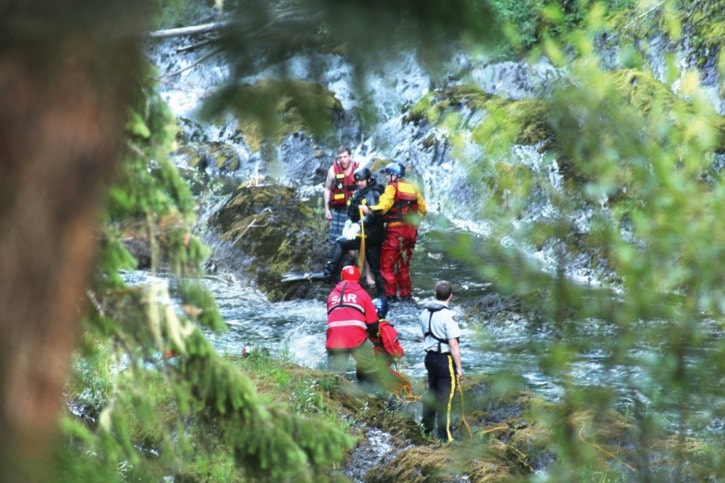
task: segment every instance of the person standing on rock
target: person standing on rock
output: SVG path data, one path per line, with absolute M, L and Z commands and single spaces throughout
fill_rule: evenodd
M 370 296 L 359 283 L 360 273 L 356 266 L 349 265 L 344 267 L 341 272 L 341 280 L 333 289 L 327 299 L 327 319 L 326 348 L 328 356 L 328 362 L 331 372 L 344 373 L 346 369 L 350 354 L 356 362 L 356 375 L 359 382 L 372 392 L 379 388 L 379 376 L 372 343 L 368 337 L 376 335 L 378 330 L 378 314 Z
M 328 171 L 324 187 L 323 196 L 325 211 L 325 217 L 330 223 L 329 236 L 328 240 L 330 244 L 334 244 L 337 239 L 341 236 L 344 225 L 347 219 L 347 208 L 348 202 L 356 187 L 353 175 L 354 171 L 358 168 L 358 163 L 352 161 L 350 147 L 343 145 L 338 148 L 337 158 Z
M 419 190 L 411 183 L 405 180 L 405 167 L 400 163 L 394 162 L 387 165 L 384 170 L 388 183 L 377 204 L 370 207 L 363 207 L 363 213 L 382 212 L 386 226 L 386 235 L 381 248 L 381 274 L 384 281 L 386 295 L 388 302 L 395 302 L 399 300 L 407 302 L 412 300 L 411 295 L 410 263 L 417 238 L 417 229 L 420 221 L 427 211 L 425 200 Z
M 461 333 L 457 320 L 457 314 L 448 307 L 453 297 L 452 284 L 447 281 L 439 281 L 435 287 L 435 301 L 426 305 L 420 316 L 420 323 L 424 338 L 425 362 L 428 378 L 428 387 L 423 399 L 422 425 L 425 433 L 432 436 L 435 428 L 435 436 L 443 442 L 453 441 L 451 430 L 451 418 L 452 404 L 462 371 L 459 341 Z

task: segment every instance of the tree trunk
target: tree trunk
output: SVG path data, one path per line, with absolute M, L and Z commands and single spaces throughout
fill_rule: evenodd
M 62 398 L 62 388 L 76 338 L 85 289 L 92 264 L 99 203 L 104 181 L 111 172 L 123 140 L 124 118 L 138 68 L 139 50 L 132 38 L 104 25 L 56 25 L 70 19 L 30 18 L 27 11 L 6 13 L 0 23 L 0 220 L 0 481 L 39 481 L 52 479 L 48 463 Z

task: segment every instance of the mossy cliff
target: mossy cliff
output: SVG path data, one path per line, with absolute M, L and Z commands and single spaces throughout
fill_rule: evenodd
M 548 149 L 559 155 L 563 154 L 556 131 L 550 121 L 553 106 L 552 101 L 540 99 L 529 99 L 513 100 L 489 95 L 475 85 L 457 85 L 433 91 L 419 101 L 411 109 L 405 121 L 416 123 L 427 122 L 450 130 L 451 134 L 462 130 L 470 132 L 473 140 L 487 148 L 497 145 L 508 146 L 512 144 L 535 145 L 543 143 L 542 149 Z M 643 71 L 635 69 L 625 69 L 605 74 L 603 82 L 612 87 L 627 104 L 634 107 L 646 116 L 672 111 L 683 112 L 689 111 L 688 103 L 671 92 L 669 88 Z M 725 152 L 725 117 L 714 112 L 703 121 L 717 132 L 716 152 Z

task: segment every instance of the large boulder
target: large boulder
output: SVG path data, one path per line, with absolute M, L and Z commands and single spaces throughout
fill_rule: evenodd
M 320 209 L 315 209 L 318 199 L 311 198 L 304 201 L 295 187 L 270 184 L 244 184 L 239 186 L 226 202 L 209 220 L 209 225 L 218 237 L 217 241 L 211 243 L 215 251 L 213 262 L 254 281 L 258 288 L 265 293 L 272 302 L 294 298 L 319 298 L 327 295 L 329 288 L 328 284 L 311 282 L 281 283 L 281 275 L 288 271 L 311 272 L 321 272 L 331 250 L 327 242 L 326 223 Z

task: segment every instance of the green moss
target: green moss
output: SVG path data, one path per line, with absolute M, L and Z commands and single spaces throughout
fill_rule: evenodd
M 487 103 L 492 97 L 492 96 L 484 92 L 478 87 L 476 85 L 464 84 L 462 85 L 453 86 L 447 91 L 450 99 L 451 106 L 462 105 L 467 107 L 475 111 L 485 109 Z
M 725 151 L 725 116 L 719 115 L 712 108 L 704 112 L 701 106 L 694 106 L 685 99 L 678 97 L 666 86 L 645 72 L 635 69 L 627 69 L 606 74 L 611 83 L 627 104 L 635 108 L 646 117 L 653 116 L 671 120 L 674 126 L 680 128 L 686 128 L 685 123 L 695 115 L 704 126 L 710 126 L 715 132 L 716 140 L 713 144 L 716 151 L 721 152 Z
M 664 110 L 670 110 L 678 101 L 675 95 L 671 92 L 669 88 L 649 75 L 637 69 L 627 69 L 625 70 L 617 71 L 607 74 L 612 84 L 615 88 L 625 99 L 628 103 L 646 115 L 650 114 L 655 106 L 660 107 Z
M 487 95 L 474 86 L 458 86 L 451 89 L 437 92 L 434 97 L 428 96 L 419 109 L 427 105 L 428 120 L 442 127 L 448 127 L 452 113 L 457 112 L 463 107 L 487 114 L 482 122 L 472 130 L 472 138 L 487 149 L 490 154 L 505 153 L 512 144 L 534 145 L 544 143 L 541 149 L 556 150 L 557 133 L 550 124 L 549 115 L 552 105 L 549 101 L 538 99 L 511 100 Z M 682 116 L 677 118 L 670 113 L 685 113 L 695 113 L 694 108 L 673 93 L 668 87 L 642 71 L 635 69 L 626 69 L 604 74 L 604 81 L 620 94 L 624 106 L 630 106 L 646 116 L 669 116 L 674 124 L 681 123 Z M 725 152 L 725 118 L 712 110 L 704 121 L 712 126 L 717 135 L 716 150 Z M 450 126 L 451 133 L 461 128 L 460 124 Z M 570 179 L 579 175 L 571 173 Z
M 231 245 L 235 255 L 248 260 L 241 268 L 247 276 L 254 277 L 260 288 L 267 293 L 270 300 L 284 299 L 290 288 L 280 282 L 281 274 L 290 271 L 312 272 L 321 270 L 329 255 L 324 232 L 323 217 L 316 214 L 312 205 L 300 200 L 296 188 L 271 184 L 259 185 L 241 185 L 209 223 L 220 231 L 221 238 Z M 232 262 L 231 266 L 239 265 Z
M 725 9 L 722 1 L 704 2 L 697 0 L 685 0 L 676 2 L 660 2 L 655 4 L 628 2 L 611 2 L 607 19 L 607 30 L 610 34 L 610 38 L 616 38 L 619 45 L 629 44 L 630 51 L 640 50 L 647 45 L 646 39 L 651 38 L 653 31 L 664 35 L 666 39 L 675 44 L 681 43 L 684 36 L 687 38 L 688 48 L 695 56 L 697 68 L 704 66 L 713 52 L 718 52 L 722 47 L 725 34 Z
M 451 135 L 462 129 L 472 129 L 472 138 L 482 145 L 492 149 L 497 146 L 509 146 L 513 144 L 535 144 L 551 139 L 553 132 L 547 121 L 547 114 L 551 104 L 546 101 L 537 99 L 511 100 L 491 96 L 474 85 L 464 84 L 436 91 L 427 95 L 412 108 L 407 120 L 413 123 L 424 117 L 428 121 L 446 129 Z M 485 114 L 483 122 L 477 126 L 465 126 L 462 109 Z
M 434 103 L 435 97 L 433 93 L 428 93 L 416 102 L 409 110 L 404 119 L 404 122 L 417 125 L 426 120 L 430 122 L 435 122 L 436 115 L 435 111 L 431 112 L 431 108 Z M 429 111 L 431 115 L 429 117 Z
M 490 96 L 477 87 L 470 85 L 460 85 L 430 93 L 424 97 L 412 108 L 407 120 L 411 122 L 418 122 L 423 118 L 447 131 L 452 136 L 459 130 L 472 129 L 472 138 L 487 149 L 490 154 L 505 153 L 512 144 L 534 145 L 544 143 L 542 149 L 556 150 L 557 133 L 550 124 L 549 115 L 552 105 L 549 101 L 540 99 L 513 100 Z M 611 86 L 621 97 L 624 105 L 633 107 L 646 116 L 662 116 L 674 112 L 680 113 L 695 112 L 685 100 L 678 98 L 668 87 L 641 70 L 626 69 L 603 74 L 605 83 Z M 705 122 L 713 126 L 718 136 L 717 151 L 725 151 L 725 118 L 712 111 Z M 461 123 L 463 108 L 486 114 L 478 126 L 466 126 Z
M 474 140 L 487 147 L 500 146 L 509 146 L 513 144 L 533 145 L 552 138 L 553 132 L 547 120 L 547 115 L 550 105 L 546 100 L 530 99 L 511 101 L 500 99 L 492 99 L 484 104 L 484 108 L 489 112 L 489 116 L 485 119 L 483 123 L 474 130 L 473 135 Z
M 441 123 L 445 115 L 464 107 L 477 111 L 484 109 L 486 102 L 491 96 L 487 94 L 475 85 L 465 84 L 463 85 L 458 85 L 434 91 L 426 95 L 417 102 L 410 110 L 408 115 L 404 121 L 409 122 L 418 123 L 424 119 L 431 123 Z
M 244 86 L 235 91 L 230 101 L 231 106 L 238 117 L 238 128 L 244 136 L 248 146 L 253 151 L 259 151 L 266 140 L 276 144 L 285 136 L 291 133 L 301 131 L 320 133 L 330 129 L 342 111 L 342 105 L 332 92 L 315 83 L 302 81 L 280 80 L 263 80 L 253 84 Z

